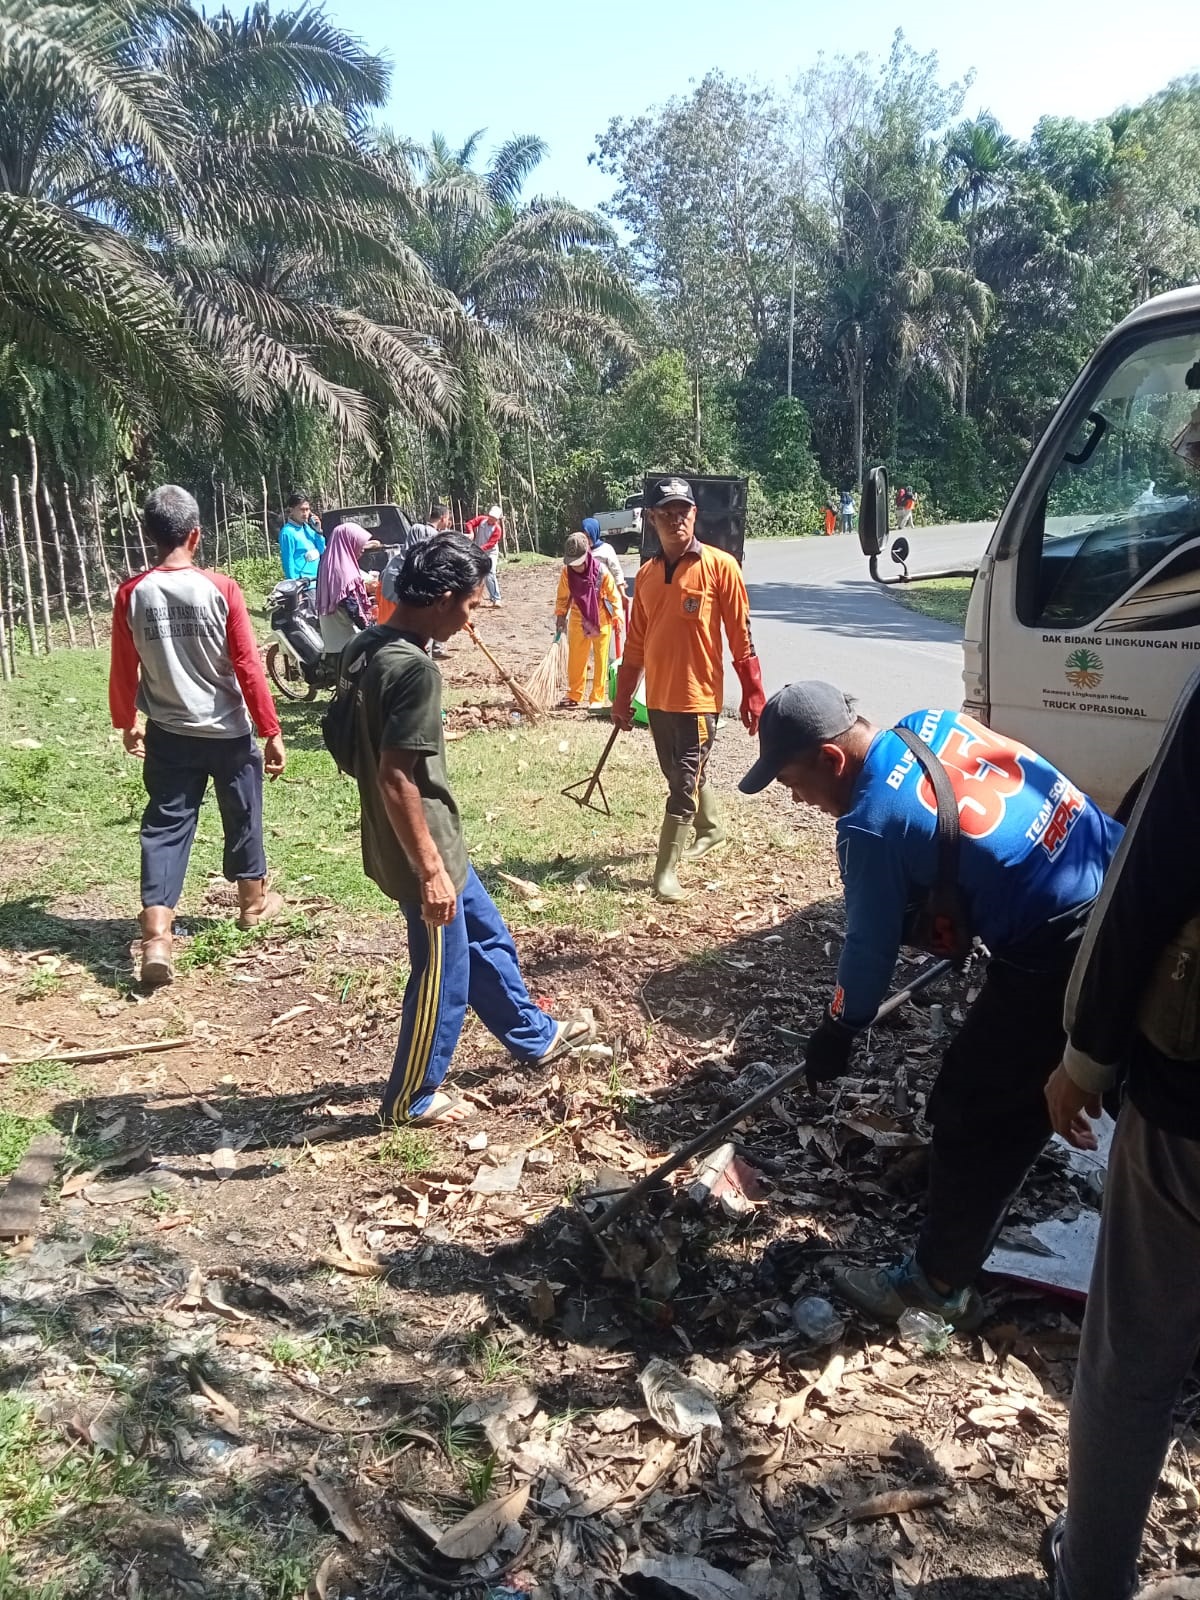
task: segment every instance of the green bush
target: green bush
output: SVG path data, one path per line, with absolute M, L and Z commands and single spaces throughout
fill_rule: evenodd
M 758 473 L 750 473 L 748 477 L 747 512 L 747 536 L 757 538 L 791 538 L 824 533 L 823 498 L 814 491 L 768 494 Z
M 278 560 L 261 557 L 253 557 L 229 562 L 227 570 L 243 590 L 248 608 L 252 614 L 261 613 L 265 608 L 267 596 L 283 576 Z

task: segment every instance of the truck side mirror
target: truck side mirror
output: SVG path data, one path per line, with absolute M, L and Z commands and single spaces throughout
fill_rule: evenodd
M 889 535 L 889 486 L 886 468 L 881 466 L 869 469 L 862 487 L 859 517 L 859 539 L 863 554 L 869 558 L 877 558 L 886 546 Z

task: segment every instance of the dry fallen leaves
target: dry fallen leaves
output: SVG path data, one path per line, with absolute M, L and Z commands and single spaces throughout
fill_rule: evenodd
M 361 1543 L 365 1537 L 365 1532 L 346 1496 L 335 1484 L 311 1471 L 304 1471 L 301 1475 L 304 1483 L 327 1516 L 335 1531 L 352 1544 Z
M 526 1482 L 500 1498 L 484 1502 L 443 1533 L 435 1547 L 438 1554 L 449 1560 L 466 1561 L 473 1560 L 486 1553 L 523 1514 L 529 1497 L 530 1487 Z
M 851 1510 L 847 1516 L 848 1522 L 854 1523 L 909 1513 L 942 1505 L 948 1500 L 949 1490 L 942 1487 L 899 1489 L 882 1492 L 868 1497 Z

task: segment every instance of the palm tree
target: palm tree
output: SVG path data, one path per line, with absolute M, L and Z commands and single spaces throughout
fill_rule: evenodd
M 873 322 L 877 317 L 880 305 L 880 287 L 871 269 L 861 264 L 842 269 L 830 284 L 827 297 L 826 340 L 838 353 L 850 388 L 853 416 L 854 482 L 860 487 L 863 482 L 864 454 L 864 419 L 867 349 Z
M 974 275 L 979 203 L 1004 186 L 1012 170 L 1015 147 L 1012 138 L 1003 132 L 997 120 L 989 113 L 983 113 L 974 119 L 964 122 L 948 136 L 943 159 L 945 170 L 952 182 L 946 208 L 946 216 L 954 222 L 964 222 L 968 246 L 968 270 Z M 966 419 L 970 345 L 974 330 L 971 317 L 963 320 L 960 396 L 961 416 Z
M 240 417 L 261 415 L 286 398 L 325 411 L 343 436 L 374 450 L 384 408 L 427 428 L 442 428 L 455 390 L 431 336 L 452 325 L 455 309 L 436 289 L 418 258 L 388 234 L 395 211 L 413 208 L 404 175 L 373 142 L 364 114 L 386 94 L 387 71 L 315 11 L 271 13 L 261 4 L 240 19 L 218 13 L 201 48 L 172 53 L 171 76 L 188 102 L 194 124 L 189 167 L 206 202 L 191 231 L 163 230 L 163 256 L 193 337 L 219 361 Z
M 135 186 L 145 183 L 176 191 L 187 162 L 189 120 L 166 75 L 150 60 L 157 34 L 183 42 L 200 24 L 182 0 L 104 0 L 98 4 L 53 5 L 34 0 L 7 0 L 0 22 L 0 337 L 30 363 L 72 372 L 94 384 L 115 405 L 140 406 L 168 422 L 213 416 L 218 381 L 215 369 L 193 347 L 151 253 L 133 239 L 126 225 Z
M 407 161 L 414 178 L 414 216 L 401 218 L 402 236 L 423 263 L 433 283 L 453 300 L 461 318 L 443 337 L 446 359 L 458 378 L 462 399 L 450 428 L 446 454 L 449 490 L 463 504 L 481 489 L 490 494 L 498 452 L 498 429 L 508 424 L 532 425 L 530 394 L 554 386 L 569 359 L 592 361 L 611 355 L 632 356 L 638 311 L 634 293 L 603 251 L 614 242 L 610 228 L 594 215 L 557 199 L 521 200 L 525 184 L 547 150 L 542 141 L 529 135 L 511 138 L 493 153 L 485 169 L 476 168 L 482 129 L 455 151 L 437 134 L 426 149 L 394 151 L 397 161 Z
M 96 391 L 105 407 L 152 430 L 245 433 L 285 401 L 316 407 L 371 454 L 383 406 L 430 427 L 443 426 L 455 394 L 435 339 L 457 316 L 411 251 L 387 240 L 393 217 L 412 202 L 393 163 L 375 148 L 365 119 L 387 94 L 386 67 L 310 8 L 274 14 L 260 2 L 238 19 L 223 11 L 207 19 L 183 0 L 79 0 L 64 4 L 6 0 L 0 23 L 0 336 L 26 363 L 76 374 Z

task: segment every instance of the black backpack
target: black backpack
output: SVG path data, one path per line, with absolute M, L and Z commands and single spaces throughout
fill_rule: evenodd
M 346 776 L 356 777 L 356 732 L 359 691 L 369 665 L 381 648 L 403 637 L 397 630 L 376 624 L 365 629 L 347 644 L 340 657 L 334 696 L 322 718 L 321 727 L 324 742 L 338 769 Z
M 893 730 L 912 753 L 928 778 L 933 789 L 937 807 L 938 864 L 934 880 L 906 920 L 904 943 L 956 961 L 962 960 L 972 948 L 973 937 L 958 879 L 958 860 L 961 834 L 957 799 L 944 765 L 926 743 L 908 727 L 897 726 Z

